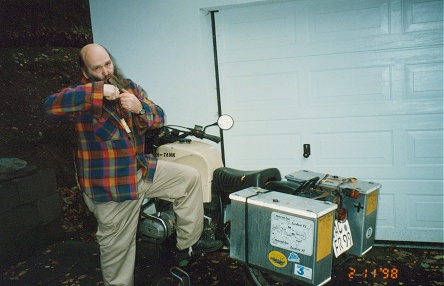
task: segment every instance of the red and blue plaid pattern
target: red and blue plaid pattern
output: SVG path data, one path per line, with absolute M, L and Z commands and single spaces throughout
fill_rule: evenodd
M 126 122 L 132 131 L 130 136 L 124 129 L 116 111 L 109 101 L 103 99 L 103 88 L 104 82 L 88 82 L 83 78 L 82 83 L 64 89 L 60 92 L 46 97 L 45 108 L 48 115 L 61 120 L 66 119 L 75 121 L 75 127 L 78 134 L 77 166 L 80 185 L 88 196 L 92 199 L 99 202 L 132 200 L 137 198 L 137 180 L 136 175 L 138 166 L 143 168 L 142 174 L 146 180 L 152 181 L 156 167 L 157 159 L 152 155 L 144 154 L 145 139 L 144 134 L 146 130 L 162 127 L 164 123 L 164 114 L 162 109 L 147 98 L 147 93 L 139 86 L 128 79 L 127 91 L 138 97 L 146 111 L 145 115 L 128 114 Z

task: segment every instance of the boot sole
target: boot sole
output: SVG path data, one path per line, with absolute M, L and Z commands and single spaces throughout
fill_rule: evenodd
M 194 250 L 193 248 L 193 255 L 198 255 L 204 253 L 210 253 L 216 251 L 222 247 L 223 245 L 223 244 L 221 241 L 220 243 L 210 248 Z

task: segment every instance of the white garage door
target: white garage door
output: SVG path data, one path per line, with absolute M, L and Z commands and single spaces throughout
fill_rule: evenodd
M 366 0 L 358 1 L 306 0 L 224 9 L 215 14 L 216 22 L 221 92 L 222 112 L 231 114 L 235 120 L 234 128 L 225 133 L 226 166 L 249 170 L 278 166 L 283 175 L 302 169 L 382 183 L 379 200 L 376 239 L 429 242 L 443 242 L 443 2 L 430 0 Z M 303 158 L 303 144 L 311 144 L 311 157 Z

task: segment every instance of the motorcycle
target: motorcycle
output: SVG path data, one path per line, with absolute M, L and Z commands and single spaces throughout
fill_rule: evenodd
M 204 127 L 197 125 L 193 128 L 174 125 L 168 125 L 146 135 L 146 151 L 156 155 L 159 160 L 165 160 L 187 165 L 197 169 L 201 176 L 202 182 L 206 227 L 204 234 L 211 238 L 222 239 L 227 247 L 229 246 L 229 208 L 230 204 L 229 195 L 234 192 L 251 186 L 264 187 L 270 181 L 282 180 L 278 168 L 272 168 L 256 171 L 243 171 L 225 167 L 219 150 L 211 144 L 196 140 L 191 140 L 190 137 L 209 140 L 215 143 L 220 143 L 221 137 L 205 133 L 208 127 L 217 126 L 222 130 L 229 130 L 235 123 L 230 115 L 222 115 L 216 122 Z M 142 240 L 157 244 L 161 244 L 175 232 L 175 218 L 170 203 L 157 199 L 145 199 L 141 208 L 141 215 L 139 227 L 139 234 Z
M 208 140 L 218 144 L 221 137 L 205 133 L 206 129 L 213 126 L 218 126 L 220 130 L 229 130 L 235 123 L 230 115 L 221 115 L 216 122 L 205 127 L 197 125 L 193 128 L 174 125 L 168 125 L 146 134 L 145 152 L 156 155 L 159 160 L 165 160 L 188 165 L 198 170 L 201 175 L 202 182 L 205 219 L 204 231 L 203 235 L 208 239 L 221 239 L 224 243 L 224 248 L 229 248 L 230 240 L 230 202 L 229 195 L 234 192 L 252 186 L 265 187 L 268 182 L 282 180 L 278 168 L 272 168 L 255 171 L 243 171 L 225 167 L 219 149 L 208 143 L 197 140 L 190 140 L 191 137 Z M 138 236 L 142 241 L 158 245 L 160 249 L 169 249 L 174 240 L 175 228 L 175 217 L 171 203 L 156 198 L 144 199 L 141 209 L 138 230 Z
M 160 160 L 165 160 L 187 165 L 192 167 L 199 171 L 202 181 L 205 217 L 204 235 L 208 238 L 223 240 L 225 249 L 229 249 L 231 244 L 231 238 L 232 194 L 250 188 L 281 193 L 290 196 L 301 197 L 333 205 L 335 222 L 333 227 L 336 234 L 343 234 L 342 230 L 350 227 L 347 220 L 348 208 L 357 202 L 359 191 L 355 186 L 357 180 L 304 171 L 291 175 L 284 180 L 277 168 L 270 168 L 252 171 L 246 171 L 225 167 L 223 161 L 221 153 L 216 147 L 200 140 L 192 140 L 191 137 L 208 140 L 217 143 L 221 142 L 221 137 L 205 133 L 206 129 L 213 126 L 218 126 L 220 130 L 228 130 L 233 126 L 234 122 L 230 115 L 222 115 L 216 122 L 205 127 L 197 125 L 193 128 L 174 125 L 167 125 L 146 135 L 146 152 L 153 154 Z M 175 217 L 171 203 L 156 199 L 145 199 L 141 209 L 138 234 L 143 241 L 156 244 L 161 247 L 174 237 L 175 231 Z M 270 285 L 276 282 L 284 283 L 288 282 L 288 277 L 284 277 L 275 271 L 247 264 L 251 280 L 257 285 Z M 340 255 L 352 249 L 353 244 L 341 249 Z M 361 255 L 370 248 L 365 244 L 366 250 L 358 249 L 356 254 Z M 374 234 L 368 235 L 369 244 L 373 244 Z M 342 241 L 335 238 L 333 245 L 337 243 Z M 376 183 L 372 190 L 380 188 Z M 355 228 L 355 232 L 362 231 Z

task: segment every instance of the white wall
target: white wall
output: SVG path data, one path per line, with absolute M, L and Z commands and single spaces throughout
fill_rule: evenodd
M 94 42 L 101 44 L 109 50 L 126 76 L 142 86 L 148 93 L 150 98 L 167 112 L 167 124 L 178 124 L 189 126 L 210 124 L 217 119 L 217 101 L 211 25 L 211 16 L 208 11 L 236 5 L 256 4 L 271 1 L 269 0 L 194 0 L 190 1 L 172 0 L 130 0 L 126 1 L 114 0 L 90 0 L 90 5 Z M 218 134 L 218 130 L 214 130 L 214 134 Z
M 146 1 L 138 0 L 121 1 L 117 0 L 90 0 L 90 5 L 94 42 L 104 45 L 113 55 L 126 76 L 142 86 L 148 93 L 150 98 L 167 112 L 167 124 L 178 124 L 189 126 L 210 124 L 217 119 L 217 98 L 214 65 L 210 10 L 214 10 L 241 5 L 250 5 L 288 0 L 150 0 Z M 214 134 L 219 134 L 216 129 Z
M 167 112 L 168 124 L 180 124 L 192 126 L 196 123 L 205 124 L 214 121 L 217 114 L 210 16 L 199 9 L 198 1 L 124 1 L 90 0 L 90 6 L 94 41 L 105 46 L 113 55 L 126 76 L 142 86 L 148 93 L 150 98 Z

